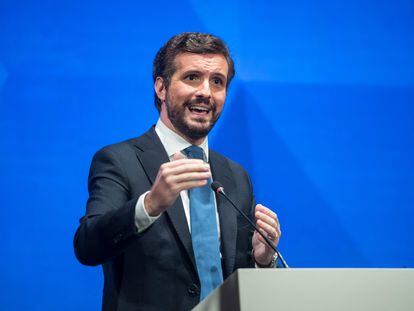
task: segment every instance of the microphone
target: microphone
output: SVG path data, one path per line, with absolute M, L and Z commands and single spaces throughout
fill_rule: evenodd
M 269 246 L 274 250 L 281 262 L 284 268 L 288 268 L 288 266 L 286 262 L 281 254 L 277 249 L 276 245 L 265 236 L 257 227 L 252 220 L 239 209 L 235 204 L 227 195 L 224 191 L 224 189 L 221 183 L 217 181 L 213 181 L 211 185 L 212 190 L 216 193 L 220 194 L 227 199 L 236 210 L 246 219 L 249 223 L 264 239 L 268 245 Z

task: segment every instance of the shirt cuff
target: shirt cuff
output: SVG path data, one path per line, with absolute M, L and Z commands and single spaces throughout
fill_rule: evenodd
M 138 233 L 140 233 L 146 229 L 156 221 L 161 215 L 155 216 L 156 217 L 149 216 L 145 208 L 144 200 L 149 191 L 147 191 L 140 196 L 136 204 L 135 209 L 135 224 L 138 231 Z

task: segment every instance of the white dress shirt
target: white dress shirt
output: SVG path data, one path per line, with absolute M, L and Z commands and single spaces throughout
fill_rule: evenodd
M 171 161 L 175 153 L 179 152 L 192 145 L 182 137 L 170 129 L 159 119 L 155 127 L 155 130 L 161 141 L 161 142 L 165 149 L 170 160 Z M 149 216 L 145 208 L 144 201 L 145 197 L 149 192 L 148 190 L 138 198 L 135 210 L 135 224 L 139 232 L 141 232 L 150 226 L 160 215 L 153 217 Z M 180 192 L 181 197 L 187 222 L 190 233 L 191 233 L 190 211 L 188 191 L 185 190 Z M 207 163 L 209 160 L 208 138 L 206 137 L 203 142 L 198 146 L 203 149 Z M 215 201 L 216 211 L 216 216 L 219 236 L 220 238 L 220 232 L 219 221 L 216 202 Z

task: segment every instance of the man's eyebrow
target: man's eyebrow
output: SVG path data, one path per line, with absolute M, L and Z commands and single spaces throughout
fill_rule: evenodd
M 183 75 L 192 73 L 199 74 L 203 74 L 204 72 L 205 71 L 194 69 L 187 69 L 189 70 L 184 70 L 182 73 Z M 226 74 L 225 74 L 221 72 L 217 71 L 218 72 L 212 72 L 211 75 L 214 76 L 220 76 L 224 78 L 226 78 Z
M 184 69 L 183 74 L 194 73 L 200 73 L 198 74 L 202 73 L 202 71 L 195 69 L 187 69 L 189 70 L 185 70 Z
M 226 75 L 220 72 L 215 72 L 217 73 L 213 73 L 213 76 L 219 76 L 225 78 L 226 78 Z
M 203 75 L 204 73 L 204 71 L 203 70 L 193 69 L 189 69 L 187 70 L 183 70 L 179 76 L 179 77 L 184 78 L 189 75 L 194 74 L 199 75 Z M 220 78 L 224 80 L 227 80 L 228 76 L 224 73 L 218 71 L 210 73 L 212 78 L 216 77 Z

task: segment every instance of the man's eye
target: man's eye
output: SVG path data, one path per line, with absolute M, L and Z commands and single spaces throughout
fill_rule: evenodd
M 190 81 L 194 81 L 198 79 L 198 76 L 195 74 L 189 74 L 191 75 L 187 75 L 185 78 L 185 79 Z
M 214 84 L 217 85 L 223 85 L 223 80 L 220 78 L 214 78 L 213 81 Z

